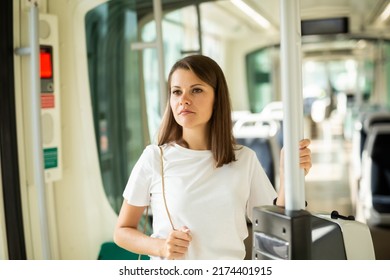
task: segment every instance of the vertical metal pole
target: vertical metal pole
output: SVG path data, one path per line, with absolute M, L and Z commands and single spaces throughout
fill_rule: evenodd
M 167 93 L 167 89 L 165 79 L 165 72 L 164 49 L 163 44 L 162 21 L 162 5 L 161 0 L 153 0 L 153 7 L 154 15 L 156 26 L 156 44 L 158 60 L 159 80 L 160 97 L 161 102 L 160 106 L 161 108 L 161 112 L 165 112 L 164 111 L 166 105 Z
M 40 83 L 40 65 L 39 32 L 39 10 L 36 2 L 31 5 L 30 16 L 30 24 L 29 29 L 30 35 L 30 39 L 31 85 L 31 110 L 32 132 L 33 165 L 35 184 L 37 188 L 40 223 L 42 250 L 42 255 L 44 259 L 50 259 L 49 232 L 47 222 L 46 197 L 44 175 L 43 155 L 42 148 L 41 109 L 40 96 L 41 92 Z
M 202 32 L 201 17 L 201 15 L 200 6 L 198 2 L 196 5 L 197 18 L 198 34 L 199 50 L 199 54 L 203 54 L 203 49 L 202 34 L 203 30 Z
M 301 39 L 300 16 L 300 9 L 299 0 L 280 0 L 281 38 L 281 78 L 284 118 L 283 124 L 284 132 L 285 165 L 284 165 L 285 204 L 286 210 L 297 210 L 304 209 L 305 205 L 304 180 L 304 171 L 299 168 L 299 142 L 303 136 L 303 113 L 302 80 Z

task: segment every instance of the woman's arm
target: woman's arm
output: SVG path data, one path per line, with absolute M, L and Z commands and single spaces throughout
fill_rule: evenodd
M 187 251 L 191 240 L 191 236 L 188 229 L 184 228 L 172 231 L 166 239 L 153 238 L 148 236 L 137 229 L 138 224 L 145 209 L 145 207 L 139 207 L 131 205 L 124 201 L 121 208 L 114 233 L 114 242 L 119 246 L 129 251 L 139 254 L 158 256 L 169 259 L 181 259 Z
M 164 240 L 160 239 L 152 238 L 141 232 L 137 228 L 138 224 L 145 209 L 145 207 L 139 207 L 131 205 L 124 201 L 121 208 L 115 229 L 114 234 L 114 242 L 119 246 L 127 250 L 138 254 L 142 254 L 158 256 L 162 256 L 161 248 L 163 247 Z

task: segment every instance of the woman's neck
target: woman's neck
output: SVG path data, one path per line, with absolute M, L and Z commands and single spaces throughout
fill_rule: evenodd
M 194 150 L 208 150 L 209 148 L 208 144 L 207 133 L 198 131 L 190 130 L 183 130 L 183 140 L 188 144 L 188 148 Z

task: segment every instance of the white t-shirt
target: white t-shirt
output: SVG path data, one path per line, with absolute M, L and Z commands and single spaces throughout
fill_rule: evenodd
M 169 145 L 165 144 L 163 148 L 164 154 L 164 168 L 165 190 L 166 199 L 169 211 L 176 229 L 186 225 L 190 230 L 193 237 L 185 259 L 204 259 L 208 260 L 223 259 L 244 259 L 245 255 L 244 239 L 248 236 L 246 215 L 251 219 L 253 206 L 271 205 L 277 195 L 254 152 L 250 149 L 243 146 L 235 151 L 237 160 L 219 168 L 215 168 L 215 162 L 211 151 L 200 151 L 187 149 L 175 144 Z M 145 149 L 132 171 L 123 195 L 129 204 L 136 206 L 145 206 L 150 205 L 153 216 L 153 237 L 160 238 L 166 238 L 171 229 L 171 227 L 162 196 L 160 151 L 158 145 L 149 145 Z

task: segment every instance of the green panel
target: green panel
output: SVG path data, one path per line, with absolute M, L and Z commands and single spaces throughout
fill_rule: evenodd
M 44 161 L 44 167 L 45 169 L 56 168 L 58 167 L 58 148 L 45 148 L 47 149 L 43 149 Z

